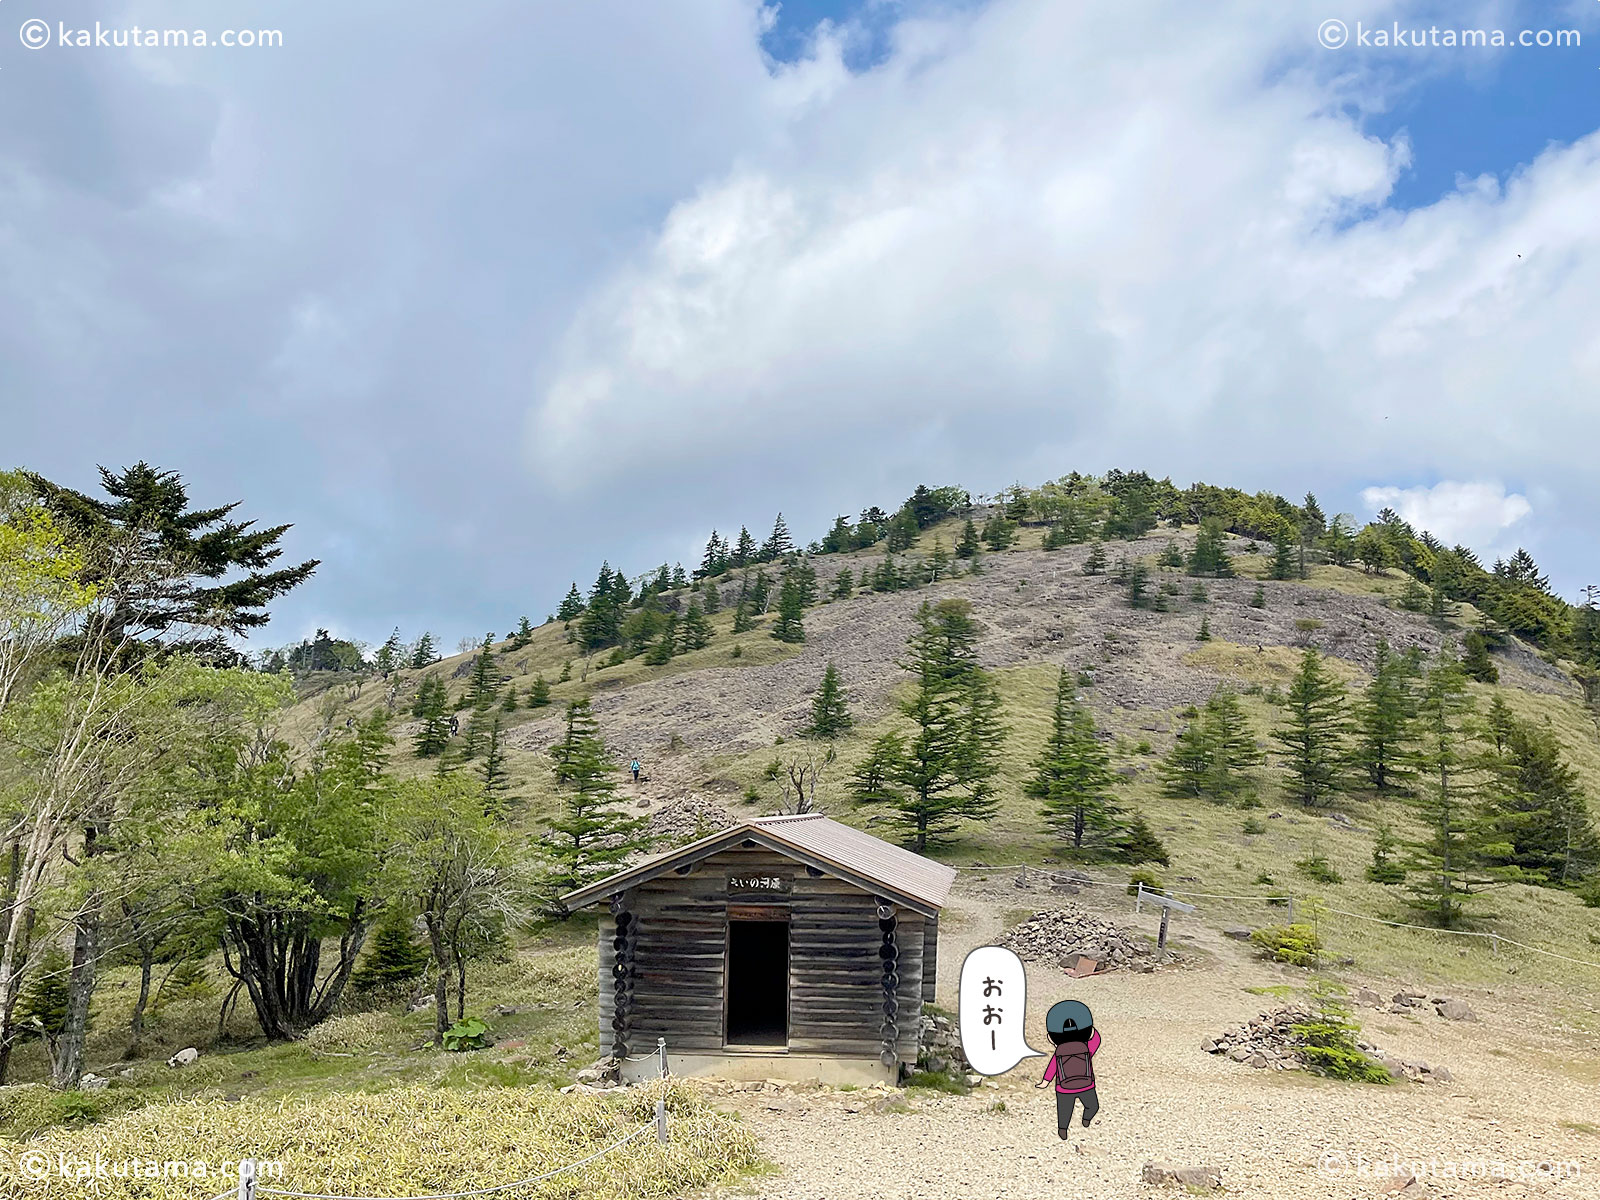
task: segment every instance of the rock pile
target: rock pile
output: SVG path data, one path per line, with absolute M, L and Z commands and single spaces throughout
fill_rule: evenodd
M 1095 961 L 1097 971 L 1120 969 L 1153 969 L 1155 948 L 1140 935 L 1090 914 L 1073 905 L 1036 913 L 1001 937 L 998 944 L 1012 950 L 1022 961 L 1052 961 L 1071 971 L 1080 957 Z M 1169 953 L 1168 962 L 1177 958 Z
M 1416 1015 L 1417 1011 L 1431 1005 L 1440 1018 L 1455 1021 L 1478 1021 L 1477 1014 L 1463 1001 L 1447 996 L 1434 996 L 1430 998 L 1427 993 L 1413 989 L 1405 989 L 1394 994 L 1388 1002 L 1384 1001 L 1381 995 L 1372 989 L 1363 987 L 1357 990 L 1355 997 L 1356 1002 L 1384 1012 L 1411 1015 Z
M 971 1074 L 971 1068 L 963 1052 L 958 1027 L 950 1018 L 940 1015 L 924 1015 L 921 1019 L 920 1048 L 918 1066 L 924 1070 L 966 1075 Z
M 1269 1012 L 1265 1011 L 1247 1023 L 1201 1042 L 1203 1052 L 1221 1055 L 1255 1069 L 1298 1070 L 1305 1066 L 1293 1026 L 1312 1019 L 1311 1011 L 1301 1006 L 1288 1005 Z M 1374 1044 L 1358 1039 L 1355 1044 L 1363 1053 L 1385 1066 L 1393 1077 L 1421 1083 L 1451 1081 L 1453 1077 L 1448 1067 L 1393 1057 Z

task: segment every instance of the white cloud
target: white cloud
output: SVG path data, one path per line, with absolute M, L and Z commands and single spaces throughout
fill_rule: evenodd
M 1362 491 L 1362 501 L 1373 514 L 1390 507 L 1415 528 L 1431 532 L 1447 545 L 1463 544 L 1493 558 L 1509 548 L 1505 536 L 1535 510 L 1524 494 L 1508 493 L 1500 482 L 1458 482 L 1446 480 L 1429 487 L 1370 487 Z
M 1430 207 L 1401 214 L 1385 204 L 1413 146 L 1366 137 L 1349 112 L 1382 107 L 1385 85 L 1353 56 L 1318 51 L 1301 5 L 1104 6 L 1004 0 L 975 13 L 907 21 L 884 65 L 842 78 L 831 55 L 793 69 L 826 79 L 826 86 L 774 80 L 767 139 L 675 207 L 650 245 L 596 288 L 576 319 L 534 406 L 535 463 L 570 487 L 709 472 L 736 457 L 763 459 L 830 505 L 841 482 L 958 477 L 976 487 L 1075 468 L 1137 465 L 1187 478 L 1320 487 L 1352 500 L 1363 477 L 1541 478 L 1569 511 L 1600 506 L 1588 450 L 1600 435 L 1600 360 L 1590 318 L 1600 301 L 1600 136 L 1550 150 L 1506 185 L 1480 180 Z M 1341 16 L 1404 16 L 1409 5 L 1367 3 Z

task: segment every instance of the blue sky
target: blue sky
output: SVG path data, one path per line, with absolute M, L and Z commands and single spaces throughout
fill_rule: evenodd
M 818 537 L 835 513 L 895 503 L 921 481 L 988 489 L 1116 466 L 1300 495 L 1364 518 L 1384 502 L 1491 557 L 1526 543 L 1569 595 L 1595 577 L 1599 360 L 1591 315 L 1600 309 L 1600 5 L 1483 0 L 1474 23 L 1582 28 L 1582 49 L 1484 52 L 1321 49 L 1319 20 L 1436 22 L 1433 0 L 1228 0 L 1112 6 L 1026 0 L 785 4 L 767 29 L 757 0 L 564 5 L 482 0 L 444 22 L 415 0 L 237 0 L 96 0 L 83 19 L 190 28 L 281 28 L 278 51 L 73 51 L 0 42 L 0 100 L 30 119 L 0 124 L 0 381 L 5 459 L 87 487 L 97 465 L 150 461 L 183 471 L 200 503 L 241 499 L 247 516 L 295 523 L 289 552 L 325 560 L 314 582 L 281 603 L 266 641 L 288 642 L 322 625 L 369 641 L 428 628 L 447 642 L 550 612 L 571 580 L 590 581 L 602 557 L 631 571 L 697 556 L 711 528 L 766 527 L 781 508 L 798 534 Z

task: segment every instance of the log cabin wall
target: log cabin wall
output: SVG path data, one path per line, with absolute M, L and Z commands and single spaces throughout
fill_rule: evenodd
M 796 1054 L 831 1055 L 877 1060 L 884 1048 L 885 999 L 878 897 L 840 879 L 811 873 L 805 864 L 763 848 L 738 848 L 702 859 L 686 874 L 669 873 L 624 893 L 621 906 L 635 922 L 631 968 L 625 981 L 622 1041 L 631 1056 L 651 1053 L 662 1036 L 673 1053 L 719 1054 L 724 1051 L 725 975 L 729 904 L 786 913 L 789 921 L 789 991 L 788 1050 Z M 893 1048 L 900 1062 L 916 1062 L 921 1007 L 925 994 L 924 939 L 936 926 L 911 910 L 895 905 L 892 932 L 897 956 Z M 602 1056 L 616 1048 L 616 915 L 602 915 L 599 932 L 600 1044 Z M 788 891 L 729 893 L 731 875 L 776 877 L 787 882 Z

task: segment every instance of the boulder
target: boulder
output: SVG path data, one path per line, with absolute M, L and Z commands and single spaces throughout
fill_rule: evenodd
M 1434 1001 L 1437 1014 L 1442 1018 L 1454 1021 L 1474 1021 L 1478 1019 L 1475 1013 L 1465 1002 L 1451 998 L 1441 998 Z
M 84 1091 L 94 1091 L 107 1089 L 110 1079 L 91 1073 L 84 1073 L 80 1080 L 79 1088 Z
M 1236 940 L 1247 941 L 1251 938 L 1252 931 L 1249 927 L 1229 927 L 1223 931 L 1225 937 Z
M 1213 1166 L 1180 1166 L 1165 1162 L 1145 1163 L 1142 1172 L 1142 1178 L 1145 1183 L 1156 1185 L 1174 1185 L 1193 1190 L 1216 1190 L 1222 1187 L 1220 1168 Z
M 200 1052 L 195 1047 L 188 1047 L 179 1051 L 167 1060 L 167 1065 L 171 1068 L 187 1067 L 200 1057 Z
M 1381 995 L 1373 989 L 1365 987 L 1359 987 L 1356 992 L 1354 998 L 1357 1004 L 1372 1006 L 1381 1005 L 1382 1001 Z

